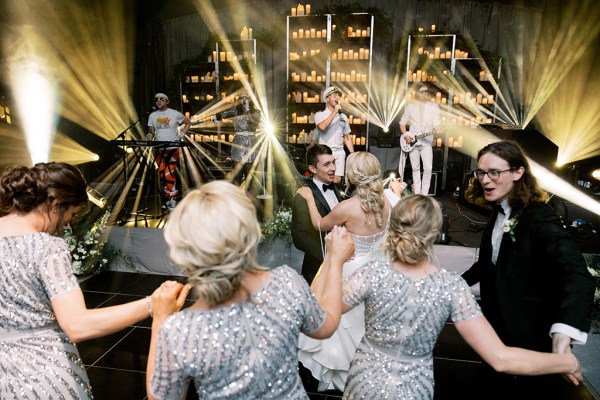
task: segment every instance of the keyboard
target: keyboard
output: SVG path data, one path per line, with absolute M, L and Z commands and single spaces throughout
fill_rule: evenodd
M 188 143 L 183 141 L 164 141 L 142 140 L 111 140 L 111 144 L 112 143 L 119 146 L 138 147 L 184 147 L 188 146 Z

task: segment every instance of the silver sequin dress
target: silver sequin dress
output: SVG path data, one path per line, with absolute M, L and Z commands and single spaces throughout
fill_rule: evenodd
M 457 274 L 442 269 L 422 279 L 413 279 L 392 268 L 388 261 L 368 263 L 344 282 L 344 303 L 352 307 L 364 303 L 366 332 L 350 365 L 349 375 L 344 394 L 344 399 L 399 399 L 408 400 L 433 398 L 434 388 L 432 352 L 439 334 L 448 318 L 455 322 L 471 319 L 482 314 L 465 281 Z
M 159 399 L 178 399 L 186 391 L 190 381 L 194 381 L 200 399 L 308 399 L 298 373 L 297 345 L 299 332 L 316 332 L 325 321 L 325 313 L 312 294 L 304 279 L 288 266 L 273 269 L 267 284 L 252 295 L 251 301 L 246 301 L 207 311 L 193 310 L 184 310 L 169 317 L 161 328 L 157 342 L 155 366 L 151 382 L 152 393 Z
M 63 239 L 44 233 L 0 237 L 0 357 L 0 399 L 91 399 L 92 395 L 89 381 L 77 350 L 57 324 L 51 305 L 51 299 L 73 290 L 79 290 L 78 283 L 71 270 L 71 261 L 67 246 Z

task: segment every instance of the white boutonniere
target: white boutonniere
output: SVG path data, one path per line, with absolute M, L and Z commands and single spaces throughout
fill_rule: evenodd
M 513 243 L 516 241 L 514 230 L 518 223 L 518 220 L 515 218 L 511 218 L 509 219 L 504 221 L 502 228 L 503 232 L 509 234 L 511 239 Z

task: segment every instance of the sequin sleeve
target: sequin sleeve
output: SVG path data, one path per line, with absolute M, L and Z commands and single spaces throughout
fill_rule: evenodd
M 186 355 L 185 345 L 186 341 L 181 339 L 179 333 L 183 327 L 184 313 L 178 313 L 171 316 L 165 321 L 160 329 L 156 345 L 154 369 L 152 375 L 150 388 L 151 392 L 156 398 L 165 399 L 179 399 L 187 388 L 189 384 L 188 378 L 184 370 L 184 363 L 179 359 L 178 355 Z
M 298 301 L 298 307 L 304 311 L 304 317 L 300 328 L 303 333 L 313 333 L 320 329 L 325 321 L 326 313 L 313 294 L 304 278 L 294 271 L 287 267 L 292 285 L 294 286 L 299 294 Z
M 60 294 L 74 290 L 79 288 L 77 280 L 72 271 L 70 254 L 66 243 L 63 239 L 56 237 L 50 237 L 40 254 L 39 262 L 41 279 L 50 300 Z
M 364 302 L 368 294 L 369 286 L 369 278 L 373 270 L 374 262 L 369 262 L 357 270 L 344 281 L 343 286 L 343 303 L 352 308 L 353 308 Z
M 472 319 L 482 314 L 480 308 L 473 295 L 469 287 L 464 279 L 454 273 L 450 273 L 452 277 L 451 279 L 450 292 L 453 293 L 452 302 L 452 309 L 450 317 L 453 322 L 457 322 Z

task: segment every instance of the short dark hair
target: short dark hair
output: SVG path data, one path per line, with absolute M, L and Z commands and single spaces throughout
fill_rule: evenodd
M 308 165 L 316 166 L 319 160 L 319 156 L 326 154 L 331 155 L 333 154 L 331 149 L 329 146 L 322 144 L 316 144 L 309 148 L 307 152 L 306 159 Z
M 484 154 L 491 153 L 507 161 L 511 169 L 516 170 L 523 166 L 524 172 L 521 178 L 515 182 L 508 199 L 511 207 L 526 206 L 535 201 L 544 202 L 548 200 L 548 194 L 539 185 L 536 178 L 532 173 L 525 152 L 516 142 L 510 141 L 499 141 L 490 144 L 482 148 L 477 155 L 477 162 Z M 480 182 L 472 178 L 465 193 L 465 198 L 472 203 L 485 204 L 483 188 Z

